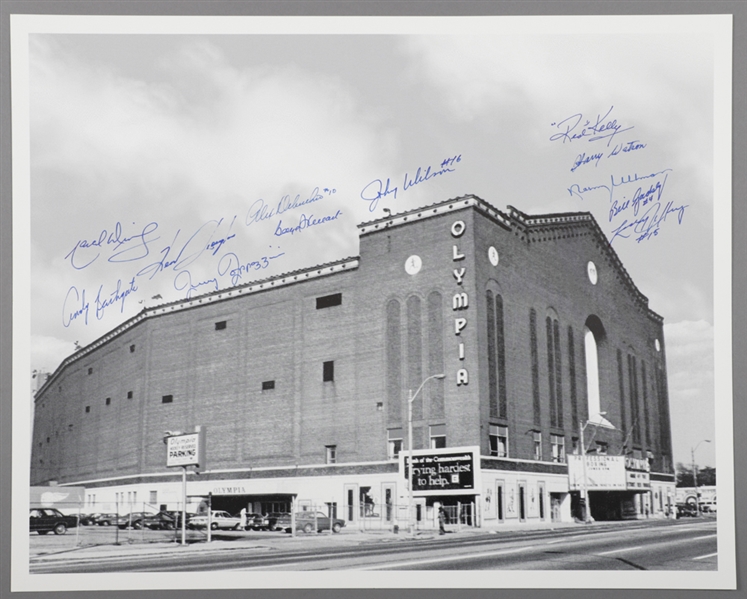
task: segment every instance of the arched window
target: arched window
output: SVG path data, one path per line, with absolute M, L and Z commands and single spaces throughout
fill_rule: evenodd
M 613 426 L 599 413 L 602 411 L 601 402 L 599 372 L 599 345 L 605 342 L 606 334 L 604 328 L 598 317 L 592 315 L 587 318 L 584 328 L 584 339 L 587 393 L 588 417 L 589 421 L 608 426 Z

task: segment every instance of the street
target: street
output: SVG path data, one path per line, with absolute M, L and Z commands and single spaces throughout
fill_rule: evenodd
M 581 525 L 553 530 L 490 533 L 485 531 L 457 532 L 441 536 L 432 533 L 413 539 L 403 535 L 374 536 L 352 531 L 339 535 L 302 535 L 297 540 L 282 534 L 224 535 L 222 549 L 200 545 L 189 547 L 170 546 L 147 554 L 133 546 L 119 554 L 82 557 L 72 550 L 57 560 L 39 555 L 31 560 L 30 573 L 159 572 L 226 570 L 241 571 L 356 570 L 717 570 L 716 519 L 612 523 L 601 523 L 587 527 Z

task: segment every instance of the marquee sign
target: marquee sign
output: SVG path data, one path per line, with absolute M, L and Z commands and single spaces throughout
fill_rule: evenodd
M 650 490 L 649 466 L 647 460 L 638 460 L 623 456 L 597 455 L 586 455 L 586 485 L 589 490 L 620 490 L 645 491 Z M 584 473 L 583 468 L 583 457 L 579 455 L 568 455 L 570 490 L 580 490 L 583 486 Z
M 478 494 L 480 466 L 478 447 L 463 447 L 461 448 L 451 448 L 423 450 L 417 450 L 413 452 L 413 492 L 419 495 L 447 495 Z M 400 472 L 405 480 L 409 481 L 409 457 L 406 452 L 400 452 Z

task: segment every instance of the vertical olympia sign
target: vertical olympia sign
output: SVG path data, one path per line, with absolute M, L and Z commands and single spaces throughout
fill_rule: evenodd
M 454 325 L 455 334 L 459 340 L 458 349 L 458 354 L 460 362 L 465 359 L 465 345 L 461 333 L 465 328 L 467 324 L 467 318 L 460 316 L 455 318 Z M 458 291 L 453 295 L 452 306 L 453 312 L 459 312 L 468 308 L 469 302 L 468 294 L 463 291 Z M 453 223 L 451 227 L 451 234 L 456 239 L 460 238 L 464 233 L 466 229 L 466 224 L 461 219 Z M 456 381 L 457 386 L 467 385 L 469 381 L 469 377 L 467 369 L 462 367 L 457 370 Z M 462 287 L 466 271 L 466 267 L 461 265 L 461 268 L 456 268 L 452 271 L 457 284 Z M 454 244 L 452 254 L 453 261 L 457 263 L 465 258 L 465 254 L 461 254 L 457 244 Z

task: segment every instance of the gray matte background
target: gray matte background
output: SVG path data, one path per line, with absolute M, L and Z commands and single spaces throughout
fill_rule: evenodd
M 735 505 L 737 528 L 736 556 L 738 572 L 738 591 L 626 590 L 604 590 L 605 599 L 642 598 L 681 599 L 721 597 L 747 597 L 745 588 L 747 527 L 747 437 L 742 429 L 747 423 L 747 404 L 744 390 L 747 385 L 747 237 L 747 110 L 747 4 L 744 0 L 594 1 L 426 0 L 412 1 L 332 0 L 260 1 L 186 0 L 158 1 L 136 0 L 93 0 L 71 1 L 0 0 L 0 598 L 93 597 L 191 599 L 209 596 L 216 599 L 265 597 L 303 599 L 342 599 L 350 596 L 350 590 L 274 590 L 79 592 L 10 593 L 10 564 L 11 446 L 12 286 L 10 51 L 9 14 L 200 15 L 561 15 L 733 14 L 733 187 L 732 235 L 733 239 L 733 351 L 734 387 Z M 418 599 L 435 596 L 451 599 L 509 597 L 540 599 L 597 599 L 601 592 L 597 590 L 409 590 L 357 590 L 353 591 L 357 599 L 387 596 L 404 596 Z

